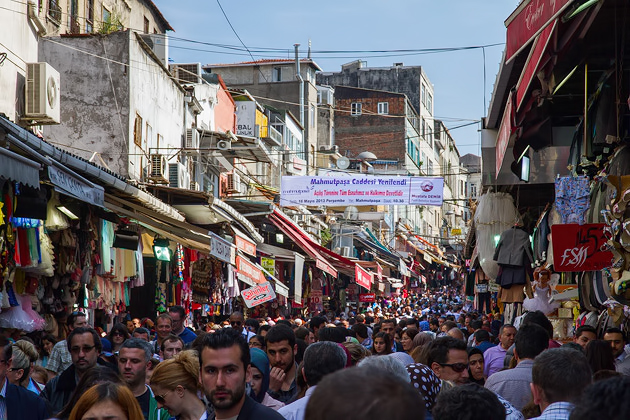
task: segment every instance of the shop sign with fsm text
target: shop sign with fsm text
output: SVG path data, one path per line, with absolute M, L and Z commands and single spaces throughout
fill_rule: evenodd
M 554 271 L 563 272 L 597 271 L 611 266 L 613 255 L 610 251 L 605 250 L 606 238 L 604 235 L 604 224 L 560 224 L 551 226 L 552 236 L 554 267 Z
M 443 196 L 444 178 L 433 177 L 376 176 L 344 173 L 339 175 L 311 176 L 282 176 L 280 206 L 311 205 L 341 206 L 356 205 L 415 205 L 442 206 Z

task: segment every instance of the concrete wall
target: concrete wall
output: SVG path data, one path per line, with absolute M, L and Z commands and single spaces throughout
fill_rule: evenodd
M 42 42 L 39 59 L 48 62 L 61 72 L 61 114 L 62 124 L 49 128 L 49 141 L 89 160 L 95 152 L 99 154 L 109 169 L 123 176 L 140 180 L 143 168 L 147 169 L 150 149 L 158 147 L 158 134 L 161 139 L 159 147 L 175 150 L 181 148 L 184 119 L 183 92 L 170 78 L 168 74 L 140 45 L 134 33 L 128 31 L 115 33 L 105 37 L 97 36 L 65 37 L 54 40 L 64 45 Z M 137 114 L 142 118 L 142 137 L 141 146 L 134 145 L 134 125 Z M 93 55 L 84 54 L 78 50 L 90 51 Z M 99 57 L 106 57 L 116 62 L 109 62 Z M 122 66 L 119 62 L 131 64 Z
M 0 10 L 0 17 L 2 37 L 1 41 L 4 46 L 0 46 L 0 53 L 8 54 L 0 68 L 0 113 L 4 114 L 12 121 L 18 123 L 25 111 L 24 91 L 26 72 L 26 62 L 38 62 L 38 39 L 36 31 L 27 16 L 27 7 L 25 3 L 9 1 L 4 3 Z

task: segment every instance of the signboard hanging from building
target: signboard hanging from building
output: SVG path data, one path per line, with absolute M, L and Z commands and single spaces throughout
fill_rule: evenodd
M 230 264 L 235 265 L 236 253 L 235 247 L 229 242 L 212 232 L 209 232 L 211 249 L 210 254 L 214 257 L 222 261 L 226 262 Z
M 259 284 L 265 283 L 266 279 L 264 275 L 260 269 L 254 264 L 238 254 L 236 257 L 236 261 L 237 273 L 240 278 L 244 277 L 254 283 Z M 251 283 L 243 279 L 246 283 L 250 284 Z
M 553 225 L 551 229 L 552 234 L 554 265 L 554 270 L 558 272 L 572 272 L 595 271 L 612 266 L 613 254 L 609 251 L 602 251 L 602 247 L 607 241 L 603 233 L 604 224 L 587 224 L 583 225 L 573 224 L 565 224 L 563 225 Z
M 357 263 L 355 266 L 355 283 L 365 288 L 369 291 L 371 288 L 373 280 L 372 277 L 372 273 L 369 272 L 361 267 Z
M 273 258 L 261 257 L 261 265 L 270 275 L 275 276 L 275 259 Z
M 358 174 L 345 174 L 341 175 L 311 176 L 282 176 L 280 206 L 311 205 L 343 206 L 354 205 L 421 205 L 442 206 L 444 179 L 427 177 L 377 176 Z
M 270 282 L 266 282 L 247 289 L 245 289 L 240 293 L 243 299 L 247 308 L 251 308 L 266 302 L 276 299 L 276 295 Z

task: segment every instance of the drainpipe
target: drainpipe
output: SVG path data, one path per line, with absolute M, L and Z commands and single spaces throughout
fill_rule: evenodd
M 37 6 L 33 1 L 29 0 L 27 4 L 28 15 L 36 27 L 39 35 L 42 36 L 46 35 L 47 31 L 45 26 L 39 18 L 36 10 Z
M 302 77 L 300 72 L 299 49 L 300 44 L 294 44 L 295 52 L 296 76 L 300 83 L 299 88 L 300 92 L 299 93 L 300 119 L 300 123 L 302 126 L 302 132 L 304 148 L 304 156 L 306 161 L 307 173 L 308 175 L 308 165 L 309 159 L 308 152 L 308 142 L 305 138 L 304 105 L 304 81 Z

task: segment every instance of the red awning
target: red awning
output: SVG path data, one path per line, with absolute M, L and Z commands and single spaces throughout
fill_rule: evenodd
M 507 32 L 505 62 L 508 62 L 524 48 L 553 21 L 562 13 L 573 0 L 524 0 L 506 21 Z
M 320 254 L 316 247 L 320 245 L 316 243 L 305 232 L 285 215 L 276 209 L 274 209 L 273 213 L 269 214 L 268 216 L 272 223 L 280 229 L 285 234 L 289 237 L 316 262 L 316 267 L 326 272 L 336 278 L 338 274 L 337 270 Z

